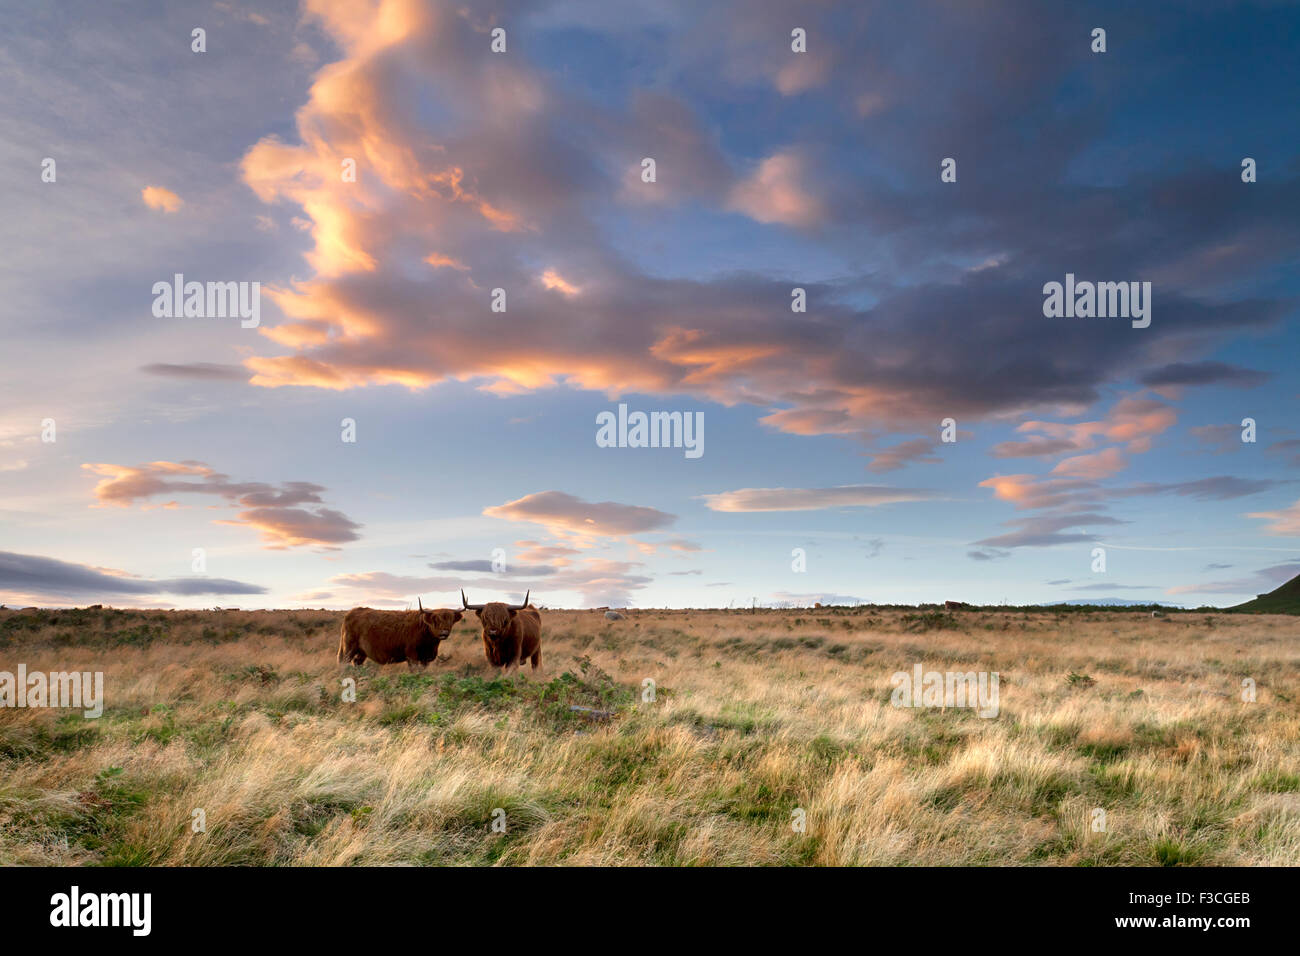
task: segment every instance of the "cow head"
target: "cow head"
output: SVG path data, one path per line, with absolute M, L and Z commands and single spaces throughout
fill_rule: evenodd
M 419 611 L 422 621 L 433 637 L 440 641 L 448 638 L 452 629 L 463 617 L 463 613 L 458 610 L 445 609 L 427 610 L 422 608 L 422 601 L 419 601 Z
M 472 605 L 468 604 L 462 589 L 462 601 L 465 609 L 474 611 L 482 624 L 485 636 L 492 638 L 504 636 L 517 612 L 526 607 L 531 592 L 527 591 L 524 603 L 519 605 L 509 605 L 499 602 L 491 602 L 486 604 Z

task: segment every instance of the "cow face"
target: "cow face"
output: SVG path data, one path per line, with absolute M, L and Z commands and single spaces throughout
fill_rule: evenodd
M 447 639 L 452 629 L 463 617 L 463 612 L 445 609 L 423 610 L 421 614 L 422 620 L 432 636 L 439 641 Z
M 505 635 L 517 611 L 503 603 L 493 602 L 485 605 L 476 613 L 488 637 L 497 638 Z

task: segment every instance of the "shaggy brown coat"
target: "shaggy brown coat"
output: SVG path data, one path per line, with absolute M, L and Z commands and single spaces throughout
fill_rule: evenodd
M 410 670 L 417 670 L 437 658 L 440 643 L 449 636 L 452 627 L 464 617 L 461 611 L 448 609 L 401 611 L 382 611 L 359 606 L 348 612 L 342 624 L 338 660 L 340 664 L 346 661 L 358 666 L 368 658 L 380 664 L 406 661 Z
M 540 667 L 541 651 L 541 626 L 540 613 L 531 605 L 516 611 L 503 603 L 493 602 L 476 611 L 482 625 L 485 654 L 489 663 L 503 669 L 503 674 L 508 672 L 511 666 L 519 668 L 523 660 L 531 659 L 531 668 L 534 673 Z

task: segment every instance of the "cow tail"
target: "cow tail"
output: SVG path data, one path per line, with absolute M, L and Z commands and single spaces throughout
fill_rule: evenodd
M 345 653 L 347 638 L 347 623 L 345 619 L 341 626 L 340 637 L 340 643 L 337 658 L 339 664 L 343 664 L 345 657 Z

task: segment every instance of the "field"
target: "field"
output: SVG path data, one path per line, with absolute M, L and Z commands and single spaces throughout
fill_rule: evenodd
M 463 621 L 429 670 L 413 675 L 402 665 L 343 670 L 335 662 L 340 614 L 322 611 L 0 611 L 0 671 L 104 671 L 107 707 L 97 721 L 57 709 L 0 709 L 0 864 L 215 865 L 483 864 L 1108 865 L 1299 864 L 1300 860 L 1300 630 L 1294 617 L 1194 613 L 955 611 L 855 608 L 769 611 L 636 611 L 613 623 L 594 611 L 543 611 L 543 672 L 503 681 L 488 669 L 475 625 Z M 988 720 L 965 708 L 891 707 L 892 673 L 924 670 L 999 672 L 1000 710 Z M 341 677 L 356 678 L 356 702 L 343 700 Z M 1243 701 L 1244 678 L 1255 681 L 1256 700 Z M 205 832 L 194 832 L 195 810 L 202 810 Z

